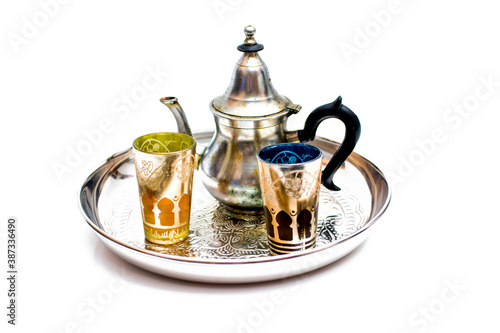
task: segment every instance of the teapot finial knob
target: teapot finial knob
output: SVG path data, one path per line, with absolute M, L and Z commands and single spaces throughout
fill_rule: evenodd
M 258 44 L 254 38 L 255 37 L 253 37 L 256 31 L 255 27 L 249 25 L 244 28 L 244 30 L 246 37 L 243 44 L 239 45 L 237 49 L 240 51 L 245 52 L 257 52 L 263 49 L 264 48 L 262 44 Z
M 244 30 L 246 37 L 245 42 L 244 40 L 245 45 L 253 45 L 257 44 L 253 36 L 254 35 L 256 31 L 255 27 L 249 25 L 247 26 L 246 26 Z

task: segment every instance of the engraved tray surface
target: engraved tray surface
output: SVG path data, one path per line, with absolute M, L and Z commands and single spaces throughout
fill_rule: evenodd
M 336 182 L 343 190 L 334 192 L 322 187 L 318 214 L 318 235 L 315 248 L 287 255 L 273 256 L 269 253 L 263 215 L 235 215 L 224 208 L 205 190 L 196 171 L 194 179 L 190 232 L 186 241 L 170 246 L 160 246 L 145 241 L 140 210 L 132 151 L 128 150 L 112 156 L 85 181 L 79 194 L 79 203 L 83 216 L 99 237 L 112 251 L 126 260 L 143 268 L 167 276 L 194 281 L 220 283 L 239 283 L 256 282 L 283 278 L 308 272 L 331 263 L 352 251 L 366 239 L 370 227 L 384 212 L 390 202 L 390 192 L 386 179 L 380 170 L 360 155 L 353 153 L 335 176 Z M 320 137 L 311 143 L 324 150 L 325 159 L 329 159 L 339 144 Z M 200 147 L 208 143 L 214 132 L 200 132 L 194 134 Z

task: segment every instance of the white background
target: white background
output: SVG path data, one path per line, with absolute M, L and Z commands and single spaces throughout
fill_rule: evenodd
M 379 0 L 375 1 L 286 1 L 214 0 L 200 1 L 71 1 L 27 0 L 0 4 L 1 37 L 0 94 L 2 158 L 1 213 L 2 270 L 6 272 L 6 217 L 18 217 L 18 293 L 17 326 L 7 325 L 7 280 L 0 282 L 1 327 L 3 332 L 77 332 L 159 331 L 248 332 L 304 331 L 339 332 L 491 332 L 499 330 L 499 242 L 497 151 L 500 97 L 500 19 L 492 1 Z M 213 128 L 213 119 L 207 104 L 227 88 L 233 67 L 240 55 L 235 47 L 243 41 L 243 28 L 250 23 L 257 28 L 256 39 L 266 47 L 260 54 L 268 66 L 276 90 L 304 108 L 289 120 L 289 129 L 300 129 L 309 111 L 342 95 L 345 104 L 357 113 L 364 127 L 356 151 L 373 161 L 392 179 L 394 200 L 366 243 L 343 260 L 300 278 L 250 285 L 225 286 L 190 283 L 152 274 L 124 262 L 103 246 L 80 215 L 76 198 L 83 180 L 110 155 L 130 146 L 133 139 L 144 133 L 176 130 L 172 116 L 158 100 L 165 95 L 178 96 L 194 131 Z M 123 96 L 139 90 L 150 69 L 162 72 L 156 85 L 153 80 L 139 102 L 118 112 Z M 86 134 L 100 129 L 104 120 L 106 133 L 87 150 L 87 156 L 68 165 L 69 152 L 85 145 Z M 344 128 L 333 120 L 319 129 L 319 135 L 341 140 Z M 113 290 L 112 298 L 93 311 L 88 302 Z M 281 295 L 271 306 L 273 295 Z

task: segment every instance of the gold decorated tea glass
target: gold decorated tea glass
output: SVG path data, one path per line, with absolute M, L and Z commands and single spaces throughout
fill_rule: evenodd
M 196 141 L 190 136 L 179 133 L 162 132 L 144 135 L 136 139 L 133 144 L 133 148 L 140 201 L 145 237 L 148 241 L 158 244 L 172 244 L 177 243 L 187 238 L 189 230 L 193 177 L 195 162 Z
M 264 147 L 258 154 L 259 177 L 264 207 L 269 249 L 272 254 L 283 254 L 307 249 L 315 247 L 319 196 L 319 190 L 321 182 L 322 151 L 315 146 L 298 143 L 286 143 Z

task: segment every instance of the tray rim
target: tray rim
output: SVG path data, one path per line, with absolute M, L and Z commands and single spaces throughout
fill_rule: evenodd
M 185 257 L 162 253 L 136 247 L 128 243 L 119 240 L 111 236 L 95 223 L 82 206 L 83 194 L 84 190 L 88 187 L 88 183 L 96 177 L 100 173 L 104 173 L 97 179 L 99 183 L 93 188 L 101 188 L 111 173 L 122 164 L 129 160 L 132 153 L 132 146 L 112 155 L 89 175 L 85 180 L 79 190 L 78 195 L 78 204 L 80 212 L 94 232 L 99 236 L 103 237 L 114 244 L 146 256 L 166 261 L 173 261 L 190 264 L 217 265 L 234 265 L 241 264 L 248 265 L 290 260 L 301 257 L 325 251 L 348 241 L 363 233 L 372 227 L 386 211 L 392 198 L 392 193 L 390 185 L 382 171 L 372 162 L 356 152 L 352 152 L 347 161 L 349 162 L 355 158 L 366 161 L 382 178 L 387 190 L 387 195 L 386 199 L 376 215 L 372 217 L 368 216 L 369 220 L 362 227 L 346 237 L 330 243 L 321 247 L 317 247 L 300 252 L 274 256 L 240 259 L 221 259 L 190 257 Z M 212 131 L 200 131 L 192 134 L 196 140 L 211 138 L 214 132 Z M 314 141 L 320 141 L 338 146 L 338 142 L 318 136 Z M 93 194 L 94 204 L 98 212 L 98 206 L 100 190 L 96 198 Z M 100 221 L 96 211 L 95 219 L 100 225 Z M 113 162 L 118 159 L 118 162 Z

